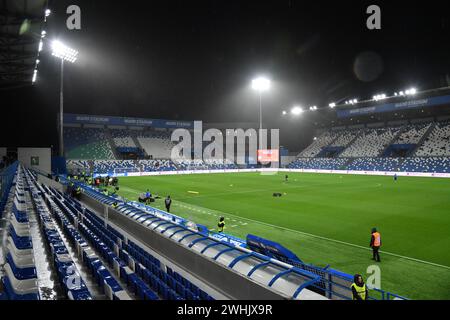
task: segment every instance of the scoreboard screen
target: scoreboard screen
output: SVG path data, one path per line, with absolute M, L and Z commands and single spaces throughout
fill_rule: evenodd
M 277 149 L 259 149 L 257 152 L 258 162 L 279 162 L 279 150 Z

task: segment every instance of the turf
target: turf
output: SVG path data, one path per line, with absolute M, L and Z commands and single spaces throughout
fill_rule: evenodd
M 321 266 L 329 265 L 333 268 L 352 274 L 359 273 L 367 276 L 366 268 L 373 263 L 369 249 L 370 229 L 376 226 L 382 234 L 381 273 L 381 288 L 412 299 L 450 299 L 450 179 L 401 177 L 395 182 L 392 177 L 377 176 L 289 173 L 289 182 L 284 182 L 284 174 L 266 175 L 255 173 L 240 173 L 236 174 L 212 174 L 130 177 L 120 179 L 120 195 L 134 201 L 146 189 L 163 197 L 170 194 L 173 199 L 172 213 L 215 229 L 220 215 L 226 218 L 226 232 L 243 238 L 250 233 L 277 241 L 296 253 L 303 261 Z M 163 200 L 157 200 L 153 206 L 163 209 Z M 272 197 L 272 192 L 279 192 L 284 195 L 279 198 Z

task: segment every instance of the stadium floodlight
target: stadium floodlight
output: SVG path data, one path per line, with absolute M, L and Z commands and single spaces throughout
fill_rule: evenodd
M 411 88 L 405 91 L 406 96 L 407 95 L 415 95 L 417 91 L 415 88 Z
M 309 110 L 313 111 L 317 110 L 317 106 L 313 105 L 315 106 L 311 106 L 310 105 Z
M 68 47 L 61 42 L 57 40 L 56 40 L 52 42 L 52 55 L 63 60 L 73 63 L 77 60 L 78 53 L 79 52 L 75 50 L 69 47 Z
M 50 9 L 46 9 L 45 12 L 45 17 L 46 17 L 50 16 L 51 12 L 51 10 Z
M 262 128 L 262 92 L 270 90 L 271 82 L 268 78 L 262 77 L 256 77 L 258 78 L 253 79 L 251 83 L 251 85 L 252 89 L 258 91 L 259 95 L 260 118 L 260 131 Z
M 332 108 L 336 107 L 336 103 L 333 102 L 329 104 L 329 107 Z
M 41 38 L 45 38 L 45 37 L 47 33 L 45 30 L 42 30 L 41 33 Z
M 44 41 L 40 40 L 38 48 L 38 52 L 41 52 L 43 48 L 43 42 Z
M 291 114 L 295 115 L 299 115 L 303 113 L 304 112 L 303 108 L 302 108 L 298 106 L 294 106 L 291 110 Z
M 35 83 L 37 78 L 37 69 L 34 69 L 32 80 L 32 83 Z
M 285 111 L 282 111 L 282 114 L 285 115 L 287 114 L 287 111 L 283 110 Z
M 373 100 L 377 101 L 380 100 L 386 99 L 386 94 L 377 94 L 379 95 L 375 95 L 373 98 Z
M 52 55 L 60 59 L 61 61 L 61 72 L 60 95 L 59 130 L 60 137 L 59 138 L 60 156 L 64 158 L 64 151 L 63 128 L 63 116 L 64 96 L 63 91 L 64 85 L 64 62 L 67 61 L 73 64 L 77 59 L 78 55 L 78 51 L 69 47 L 65 45 L 61 42 L 55 39 L 52 43 Z
M 269 79 L 263 77 L 259 77 L 252 80 L 252 89 L 262 92 L 262 91 L 266 91 L 270 89 L 270 85 L 271 83 Z

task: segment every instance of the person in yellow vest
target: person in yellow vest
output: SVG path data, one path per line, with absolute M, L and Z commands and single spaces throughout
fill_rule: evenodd
M 379 250 L 381 246 L 381 235 L 377 230 L 376 228 L 372 228 L 371 237 L 370 247 L 372 248 L 373 252 L 373 256 L 372 260 L 374 260 L 378 262 L 381 262 L 379 252 Z
M 366 285 L 361 275 L 357 274 L 355 275 L 354 276 L 354 281 L 352 285 L 351 284 L 352 295 L 352 299 L 355 300 L 368 300 L 368 290 Z
M 220 233 L 224 231 L 225 225 L 224 217 L 220 217 L 218 225 L 218 232 Z

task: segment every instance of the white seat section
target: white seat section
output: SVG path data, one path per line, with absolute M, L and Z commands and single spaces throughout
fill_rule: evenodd
M 13 213 L 11 216 L 11 223 L 16 231 L 17 234 L 29 234 L 29 222 L 18 222 L 15 215 Z
M 38 293 L 38 289 L 37 280 L 36 278 L 33 279 L 19 280 L 16 278 L 9 264 L 7 262 L 4 267 L 5 269 L 5 274 L 8 278 L 13 288 L 15 293 L 19 295 L 24 295 L 29 294 Z
M 415 156 L 450 156 L 450 122 L 440 122 L 442 123 L 437 123 L 435 127 L 427 138 L 425 139 L 423 143 L 418 149 L 415 154 Z
M 432 123 L 425 123 L 427 124 L 408 125 L 404 130 L 394 142 L 393 144 L 415 144 L 419 143 L 421 139 L 426 132 L 430 127 Z
M 357 130 L 353 130 L 343 131 L 342 134 L 329 146 L 336 147 L 345 147 L 363 131 L 362 129 L 355 129 Z
M 33 249 L 28 249 L 20 250 L 16 248 L 13 241 L 11 237 L 10 236 L 7 238 L 7 242 L 6 246 L 7 250 L 13 254 L 17 257 L 24 256 L 28 256 L 33 255 Z
M 340 154 L 340 157 L 376 157 L 381 156 L 382 151 L 384 150 L 393 139 L 400 129 L 401 128 L 381 128 L 379 129 L 369 129 L 363 133 L 346 149 Z
M 172 149 L 175 145 L 170 139 L 169 135 L 165 133 L 153 133 L 145 132 L 147 133 L 139 132 L 137 136 L 138 141 L 144 149 L 146 153 L 154 159 L 171 159 L 171 153 Z
M 313 157 L 320 153 L 320 152 L 323 148 L 327 146 L 341 134 L 341 132 L 333 131 L 330 130 L 325 132 L 321 135 L 309 146 L 298 155 L 298 157 Z
M 132 137 L 133 132 L 130 130 L 111 129 L 113 130 L 110 131 L 116 147 L 124 147 L 135 148 L 137 147 L 135 143 L 134 144 L 133 135 Z
M 35 266 L 34 256 L 33 254 L 23 255 L 16 255 L 14 251 L 10 251 L 11 256 L 14 263 L 17 267 L 24 268 L 30 268 Z

